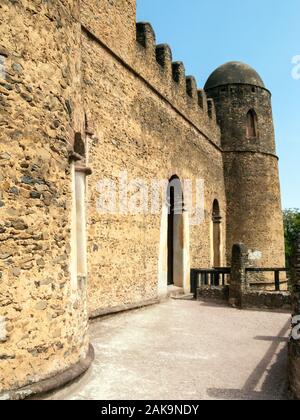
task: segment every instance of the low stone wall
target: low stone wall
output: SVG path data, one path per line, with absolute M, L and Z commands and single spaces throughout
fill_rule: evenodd
M 198 300 L 211 301 L 219 301 L 228 302 L 229 298 L 229 286 L 214 287 L 208 286 L 203 286 L 197 290 L 197 298 Z
M 262 309 L 272 309 L 276 310 L 277 309 L 286 311 L 291 312 L 291 296 L 289 292 L 274 292 L 248 291 L 242 294 L 242 308 L 245 309 L 249 308 L 249 309 L 253 308 Z
M 239 307 L 242 309 L 253 309 L 280 310 L 290 312 L 291 310 L 291 296 L 289 292 L 273 292 L 249 291 L 245 291 L 242 295 L 241 304 Z M 197 299 L 207 301 L 214 301 L 225 302 L 229 304 L 230 286 L 219 287 L 203 286 L 197 290 Z

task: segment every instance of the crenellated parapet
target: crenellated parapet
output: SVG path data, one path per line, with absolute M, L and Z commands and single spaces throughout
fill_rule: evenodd
M 187 76 L 186 79 L 186 91 L 189 97 L 195 101 L 198 105 L 197 91 L 198 92 L 196 80 L 194 77 L 195 76 Z
M 205 113 L 208 113 L 208 102 L 206 94 L 204 90 L 202 89 L 198 89 L 198 105 L 202 108 Z
M 155 33 L 150 23 L 144 22 L 138 22 L 136 25 L 136 54 L 134 60 L 134 66 L 144 78 L 156 88 L 162 95 L 194 124 L 208 137 L 219 146 L 220 142 L 220 132 L 217 124 L 215 107 L 213 101 L 207 98 L 204 90 L 198 89 L 196 81 L 193 76 L 186 76 L 185 67 L 183 63 L 179 61 L 173 62 L 173 57 L 171 48 L 166 44 L 156 44 L 156 38 Z
M 185 80 L 185 68 L 183 63 L 181 62 L 176 62 L 172 63 L 172 72 L 173 80 L 180 86 L 184 86 Z
M 108 0 L 101 0 L 101 9 L 98 2 L 91 0 L 81 0 L 81 21 L 83 32 L 108 49 L 114 55 L 148 84 L 174 108 L 180 114 L 187 119 L 206 137 L 220 147 L 220 130 L 216 122 L 215 109 L 211 101 L 207 101 L 206 96 L 202 90 L 198 91 L 195 78 L 191 76 L 186 76 L 183 62 L 173 62 L 172 52 L 170 47 L 166 44 L 157 45 L 155 33 L 150 23 L 144 22 L 136 22 L 136 0 L 118 0 L 118 2 L 112 2 Z
M 210 98 L 211 99 L 207 99 L 207 110 L 209 118 L 216 123 L 216 110 L 214 100 Z
M 136 39 L 139 44 L 148 50 L 148 51 L 153 52 L 156 45 L 156 37 L 153 29 L 151 24 L 146 22 L 138 22 L 136 25 Z

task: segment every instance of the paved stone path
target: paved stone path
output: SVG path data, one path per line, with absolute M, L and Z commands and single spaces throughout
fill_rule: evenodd
M 290 317 L 286 314 L 254 311 L 241 311 L 208 303 L 192 301 L 177 301 L 171 300 L 161 304 L 101 319 L 91 325 L 91 336 L 97 357 L 92 368 L 80 381 L 53 395 L 49 399 L 75 400 L 118 399 L 124 400 L 147 399 L 161 400 L 168 399 L 209 399 L 278 400 L 286 398 L 286 348 Z

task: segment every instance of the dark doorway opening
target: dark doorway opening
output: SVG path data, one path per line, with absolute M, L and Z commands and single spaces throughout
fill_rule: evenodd
M 184 205 L 183 190 L 180 179 L 176 175 L 171 178 L 169 182 L 167 195 L 168 205 L 168 285 L 174 285 L 181 288 L 183 284 L 183 252 L 184 248 L 183 231 L 183 221 Z
M 221 220 L 222 220 L 220 212 L 220 208 L 218 200 L 214 200 L 213 207 L 212 215 L 213 227 L 213 254 L 214 252 L 213 259 L 213 266 L 218 269 L 221 265 Z
M 174 186 L 173 186 L 169 184 L 168 191 L 168 204 L 169 208 L 168 217 L 168 286 L 174 284 L 174 215 L 175 199 L 175 195 Z

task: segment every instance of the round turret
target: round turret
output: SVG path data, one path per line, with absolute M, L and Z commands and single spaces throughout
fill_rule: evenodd
M 246 64 L 239 62 L 230 62 L 221 66 L 213 72 L 207 81 L 205 86 L 205 90 L 211 89 L 213 88 L 230 84 L 243 84 L 256 86 L 264 88 L 265 87 L 264 83 L 258 73 L 250 66 Z
M 216 107 L 217 119 L 222 131 L 222 146 L 225 151 L 249 151 L 276 154 L 271 98 L 271 94 L 266 88 L 261 78 L 255 70 L 246 64 L 235 62 L 231 62 L 220 67 L 212 73 L 207 82 L 205 88 L 208 97 L 213 99 Z
M 283 219 L 281 205 L 278 166 L 278 159 L 276 155 L 275 140 L 271 100 L 271 93 L 266 88 L 259 74 L 252 68 L 245 64 L 237 62 L 230 62 L 220 67 L 208 78 L 205 88 L 208 98 L 212 98 L 215 104 L 218 123 L 221 128 L 221 142 L 224 153 L 224 167 L 227 201 L 227 252 L 229 264 L 232 245 L 243 241 L 248 248 L 250 258 L 254 265 L 265 267 L 281 267 L 285 266 L 284 253 Z

